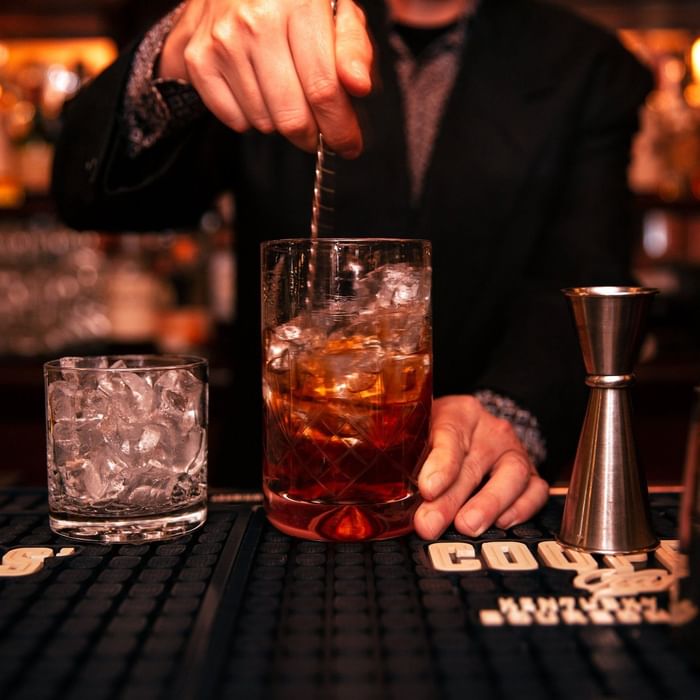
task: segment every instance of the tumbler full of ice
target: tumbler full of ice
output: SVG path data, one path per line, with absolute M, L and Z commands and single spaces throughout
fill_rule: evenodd
M 286 533 L 313 539 L 346 541 L 389 538 L 409 532 L 418 502 L 417 475 L 427 454 L 432 397 L 431 244 L 421 239 L 352 239 L 294 239 L 265 242 L 262 247 L 262 308 L 264 439 L 263 488 L 268 519 Z
M 206 360 L 197 357 L 158 355 L 125 355 L 121 356 L 64 357 L 44 364 L 47 429 L 48 484 L 50 527 L 56 533 L 77 539 L 100 542 L 140 542 L 172 538 L 188 533 L 204 523 L 207 512 L 207 452 L 208 368 Z

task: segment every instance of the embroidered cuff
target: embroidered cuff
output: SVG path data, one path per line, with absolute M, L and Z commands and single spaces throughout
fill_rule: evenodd
M 479 400 L 483 407 L 493 415 L 506 420 L 511 423 L 518 437 L 535 465 L 539 465 L 546 459 L 547 453 L 546 444 L 536 417 L 528 411 L 519 407 L 512 399 L 502 396 L 489 390 L 480 390 L 473 395 Z
M 198 94 L 190 84 L 181 80 L 154 79 L 154 69 L 163 47 L 165 40 L 184 8 L 183 2 L 148 31 L 135 53 L 130 76 L 127 85 L 123 109 L 123 118 L 127 131 L 127 151 L 130 157 L 135 157 L 170 133 L 192 122 L 206 110 Z

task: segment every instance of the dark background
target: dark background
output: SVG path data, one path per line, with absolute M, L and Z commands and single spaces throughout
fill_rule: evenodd
M 700 278 L 697 267 L 677 259 L 670 266 L 679 281 L 675 294 L 661 296 L 656 300 L 650 321 L 650 343 L 647 347 L 647 359 L 639 365 L 633 399 L 639 452 L 651 483 L 679 482 L 681 476 L 693 387 L 700 382 Z M 110 36 L 121 47 L 139 34 L 166 10 L 178 3 L 166 0 L 3 0 L 0 4 L 0 40 L 15 38 Z M 45 451 L 42 372 L 43 357 L 0 357 L 0 444 L 3 454 L 0 464 L 0 484 L 45 484 Z M 686 28 L 700 35 L 700 2 L 693 0 L 658 1 L 634 0 L 611 2 L 558 0 L 562 4 L 612 28 Z M 216 423 L 217 407 L 226 401 L 228 386 L 226 370 L 226 337 L 214 335 L 209 351 L 213 367 L 211 390 L 211 465 L 215 483 L 228 481 L 227 475 L 241 457 L 226 439 L 227 427 Z M 700 200 L 690 198 L 671 202 L 642 196 L 637 198 L 640 238 L 644 215 L 651 209 L 660 209 L 681 222 L 700 222 Z M 29 199 L 22 210 L 9 213 L 0 209 L 0 223 L 11 217 L 32 216 L 37 209 L 51 210 L 51 201 Z M 700 238 L 700 226 L 695 223 L 693 231 Z

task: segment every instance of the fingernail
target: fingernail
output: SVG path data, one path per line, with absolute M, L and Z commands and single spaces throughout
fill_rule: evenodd
M 423 520 L 429 535 L 428 539 L 434 539 L 439 536 L 444 528 L 444 519 L 440 512 L 435 510 L 430 510 L 423 516 Z
M 475 536 L 480 535 L 485 528 L 484 523 L 484 515 L 479 509 L 471 509 L 462 515 L 461 520 L 464 528 Z

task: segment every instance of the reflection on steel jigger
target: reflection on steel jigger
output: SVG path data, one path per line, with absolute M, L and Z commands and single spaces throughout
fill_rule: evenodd
M 578 550 L 608 554 L 621 554 L 649 551 L 659 544 L 652 530 L 646 479 L 639 468 L 631 418 L 631 405 L 627 389 L 634 381 L 633 371 L 643 337 L 646 317 L 656 289 L 633 287 L 583 287 L 562 290 L 569 300 L 578 333 L 587 375 L 586 383 L 591 389 L 565 505 L 561 529 L 558 538 L 561 543 Z

